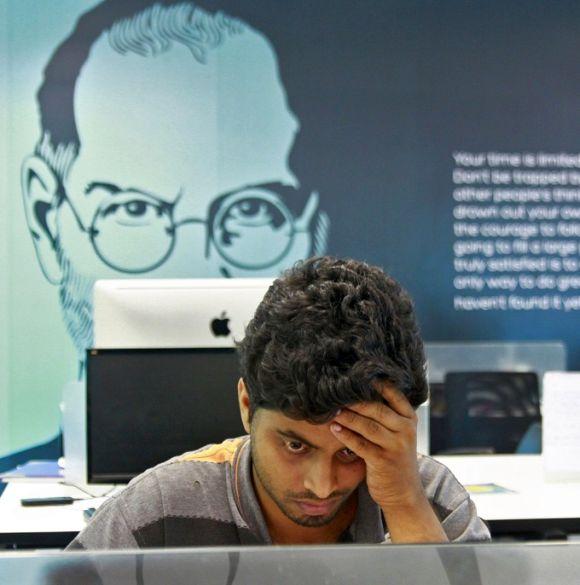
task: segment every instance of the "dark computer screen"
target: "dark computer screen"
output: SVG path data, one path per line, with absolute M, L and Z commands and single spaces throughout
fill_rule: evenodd
M 239 373 L 236 351 L 232 348 L 195 349 L 157 349 L 89 350 L 87 358 L 87 430 L 88 480 L 94 483 L 114 483 L 125 482 L 152 466 L 180 453 L 244 434 L 239 412 L 236 387 Z

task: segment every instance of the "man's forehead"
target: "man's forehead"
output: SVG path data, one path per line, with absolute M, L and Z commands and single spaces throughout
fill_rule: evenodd
M 323 448 L 323 449 L 340 447 L 341 443 L 337 440 L 330 430 L 330 425 L 332 421 L 318 424 L 313 423 L 306 420 L 292 418 L 285 415 L 280 411 L 270 409 L 260 408 L 255 412 L 254 421 L 259 420 L 258 424 L 264 426 L 269 431 L 289 439 L 304 440 L 313 446 Z
M 81 144 L 81 157 L 89 157 L 90 168 L 98 172 L 100 164 L 110 174 L 118 173 L 121 178 L 137 165 L 149 174 L 159 174 L 160 187 L 167 189 L 163 169 L 155 170 L 171 161 L 172 176 L 195 176 L 198 190 L 226 192 L 244 185 L 277 181 L 287 184 L 298 183 L 287 167 L 287 158 L 298 127 L 295 117 L 288 109 L 285 93 L 279 79 L 275 54 L 264 36 L 250 30 L 224 40 L 220 46 L 207 49 L 207 63 L 199 63 L 186 46 L 174 42 L 170 49 L 155 56 L 145 57 L 133 53 L 119 54 L 110 47 L 105 34 L 96 42 L 78 80 L 75 95 L 75 116 Z M 111 148 L 116 156 L 111 161 Z

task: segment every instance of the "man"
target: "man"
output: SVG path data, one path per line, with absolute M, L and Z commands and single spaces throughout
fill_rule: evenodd
M 106 0 L 82 16 L 72 34 L 58 47 L 48 63 L 38 95 L 42 131 L 34 152 L 22 164 L 22 187 L 26 216 L 39 263 L 46 278 L 57 287 L 64 319 L 82 364 L 86 348 L 92 345 L 92 286 L 96 278 L 121 278 L 136 275 L 149 278 L 276 275 L 299 259 L 325 252 L 329 223 L 327 215 L 319 209 L 319 194 L 297 178 L 287 162 L 300 124 L 289 107 L 273 47 L 264 35 L 237 19 L 198 7 L 194 2 L 174 0 Z
M 489 533 L 465 490 L 442 464 L 416 452 L 416 407 L 428 397 L 423 348 L 411 301 L 399 284 L 379 269 L 361 262 L 323 257 L 301 262 L 273 283 L 257 310 L 239 347 L 242 378 L 237 385 L 241 419 L 249 435 L 179 456 L 136 477 L 123 492 L 103 505 L 94 519 L 71 544 L 70 549 L 255 544 L 276 544 L 476 541 L 489 540 Z

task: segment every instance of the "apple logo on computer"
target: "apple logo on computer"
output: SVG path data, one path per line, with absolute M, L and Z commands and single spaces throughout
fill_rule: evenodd
M 223 336 L 224 337 L 230 335 L 231 331 L 229 327 L 229 323 L 230 319 L 226 317 L 226 311 L 223 311 L 219 317 L 214 318 L 211 322 L 211 330 L 214 336 L 219 337 Z

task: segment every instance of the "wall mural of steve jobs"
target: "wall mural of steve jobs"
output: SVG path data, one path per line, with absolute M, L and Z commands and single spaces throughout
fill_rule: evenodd
M 264 35 L 243 22 L 219 12 L 211 13 L 190 2 L 105 1 L 82 16 L 70 36 L 55 50 L 48 63 L 37 95 L 42 131 L 33 153 L 23 161 L 21 179 L 26 216 L 39 264 L 46 278 L 57 287 L 65 322 L 80 357 L 92 342 L 92 287 L 96 278 L 230 277 L 274 276 L 299 259 L 325 252 L 330 223 L 314 187 L 302 184 L 287 162 L 301 124 L 290 109 L 272 45 Z

